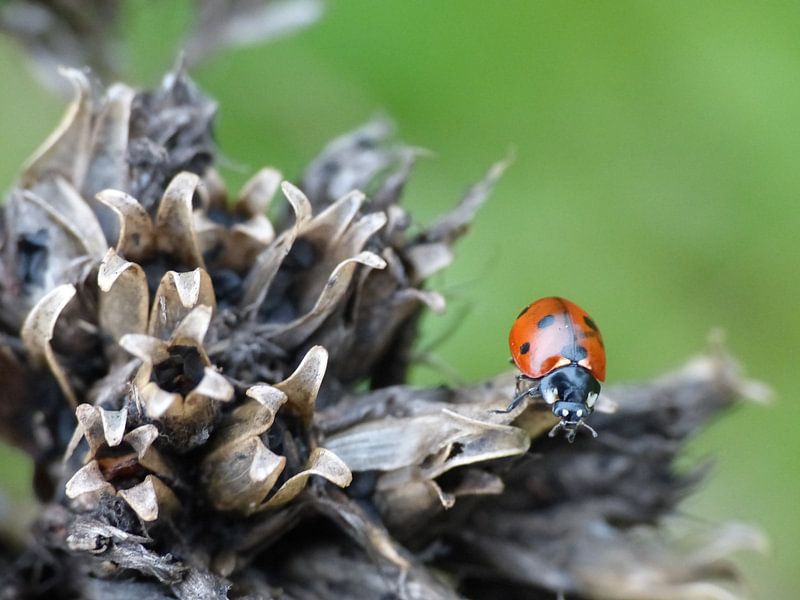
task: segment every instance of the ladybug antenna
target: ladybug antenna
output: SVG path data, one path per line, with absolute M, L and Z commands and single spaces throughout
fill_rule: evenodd
M 573 427 L 568 427 L 563 420 L 557 423 L 549 432 L 548 437 L 555 437 L 562 429 L 566 431 L 565 436 L 569 443 L 573 443 L 575 439 L 578 430 L 581 426 L 589 430 L 594 438 L 598 437 L 598 433 L 583 420 L 579 421 L 578 424 Z
M 555 437 L 558 433 L 560 431 L 566 427 L 564 427 L 564 423 L 563 421 L 559 421 L 550 431 L 548 435 L 548 437 Z M 574 437 L 574 432 L 573 435 Z

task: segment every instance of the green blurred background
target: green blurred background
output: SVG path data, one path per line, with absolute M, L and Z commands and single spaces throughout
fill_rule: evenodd
M 757 598 L 795 598 L 800 587 L 800 406 L 793 396 L 800 329 L 800 207 L 800 4 L 733 2 L 532 2 L 339 0 L 330 3 L 324 20 L 306 31 L 271 44 L 227 51 L 192 72 L 203 88 L 219 100 L 218 139 L 227 160 L 223 173 L 234 188 L 260 165 L 272 164 L 296 180 L 303 166 L 332 137 L 383 111 L 395 118 L 402 139 L 435 152 L 420 163 L 405 200 L 420 223 L 448 209 L 489 164 L 514 150 L 516 159 L 459 249 L 456 264 L 436 282 L 451 302 L 446 316 L 426 319 L 421 350 L 443 365 L 417 367 L 414 381 L 427 384 L 462 378 L 471 382 L 507 368 L 506 334 L 519 308 L 536 297 L 559 293 L 582 304 L 602 327 L 608 348 L 609 382 L 648 378 L 679 365 L 686 357 L 705 348 L 710 329 L 723 327 L 730 347 L 751 374 L 773 385 L 777 395 L 771 407 L 743 406 L 713 425 L 689 450 L 694 459 L 716 458 L 710 482 L 684 506 L 687 513 L 715 521 L 738 519 L 760 523 L 772 539 L 769 556 L 746 556 L 742 561 Z M 22 53 L 7 40 L 0 40 L 2 185 L 9 188 L 21 163 L 56 124 L 65 102 L 39 87 L 22 63 Z M 129 3 L 123 42 L 128 58 L 125 79 L 140 85 L 153 85 L 170 63 L 189 14 L 187 1 Z M 28 465 L 10 449 L 2 449 L 0 468 L 3 489 L 17 502 L 28 497 Z

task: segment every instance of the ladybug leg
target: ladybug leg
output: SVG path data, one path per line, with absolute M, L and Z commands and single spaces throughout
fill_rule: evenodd
M 594 428 L 593 428 L 583 421 L 581 421 L 580 424 L 583 427 L 589 430 L 593 437 L 596 438 L 598 437 L 598 434 Z
M 530 388 L 517 395 L 508 406 L 506 409 L 497 409 L 492 411 L 493 413 L 500 414 L 507 414 L 511 412 L 516 409 L 523 400 L 528 396 L 534 394 L 534 389 Z

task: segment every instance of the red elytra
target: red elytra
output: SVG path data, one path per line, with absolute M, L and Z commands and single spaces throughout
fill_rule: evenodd
M 522 310 L 510 330 L 509 345 L 514 362 L 521 372 L 531 378 L 538 379 L 560 367 L 575 363 L 589 370 L 598 381 L 605 381 L 606 357 L 601 334 L 593 319 L 581 308 L 569 300 L 557 297 L 548 297 L 537 300 Z

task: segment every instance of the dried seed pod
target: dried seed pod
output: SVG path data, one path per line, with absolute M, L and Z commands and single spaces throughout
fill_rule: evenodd
M 203 192 L 207 199 L 201 207 L 194 211 L 194 225 L 203 254 L 214 257 L 215 265 L 234 272 L 244 272 L 248 270 L 258 254 L 264 250 L 275 238 L 275 229 L 266 216 L 266 212 L 281 182 L 281 173 L 274 169 L 266 168 L 261 170 L 244 185 L 232 210 L 228 209 L 226 196 L 224 192 L 224 184 L 213 170 L 206 174 L 203 187 L 197 190 Z
M 149 522 L 176 510 L 179 504 L 174 494 L 158 476 L 174 479 L 174 474 L 153 444 L 159 435 L 154 425 L 143 425 L 126 433 L 128 414 L 126 410 L 112 411 L 82 403 L 76 410 L 78 427 L 67 452 L 67 458 L 71 457 L 82 436 L 88 442 L 88 451 L 84 465 L 75 472 L 65 485 L 66 497 L 77 501 L 79 506 L 90 508 L 98 503 L 103 495 L 119 495 L 143 521 Z
M 348 486 L 353 476 L 346 464 L 332 452 L 324 448 L 313 448 L 301 470 L 290 476 L 268 500 L 267 496 L 286 467 L 286 458 L 270 451 L 261 440 L 274 422 L 280 408 L 284 405 L 304 423 L 309 424 L 314 411 L 316 396 L 324 375 L 328 355 L 322 347 L 315 347 L 308 352 L 294 373 L 285 380 L 272 386 L 262 385 L 252 387 L 247 392 L 248 401 L 236 409 L 224 420 L 213 442 L 214 449 L 203 461 L 204 476 L 209 483 L 209 495 L 218 510 L 236 510 L 248 514 L 262 510 L 275 509 L 285 505 L 301 493 L 312 475 L 320 476 L 340 487 Z
M 184 452 L 206 441 L 219 409 L 218 402 L 228 402 L 233 396 L 233 386 L 212 365 L 202 344 L 212 316 L 212 307 L 201 302 L 213 302 L 213 290 L 207 275 L 200 269 L 187 273 L 167 272 L 157 290 L 148 328 L 151 334 L 127 333 L 118 340 L 120 346 L 141 360 L 141 365 L 134 376 L 131 383 L 144 413 L 148 418 L 157 420 L 168 429 L 173 440 Z M 136 295 L 144 289 L 139 285 L 134 288 Z

